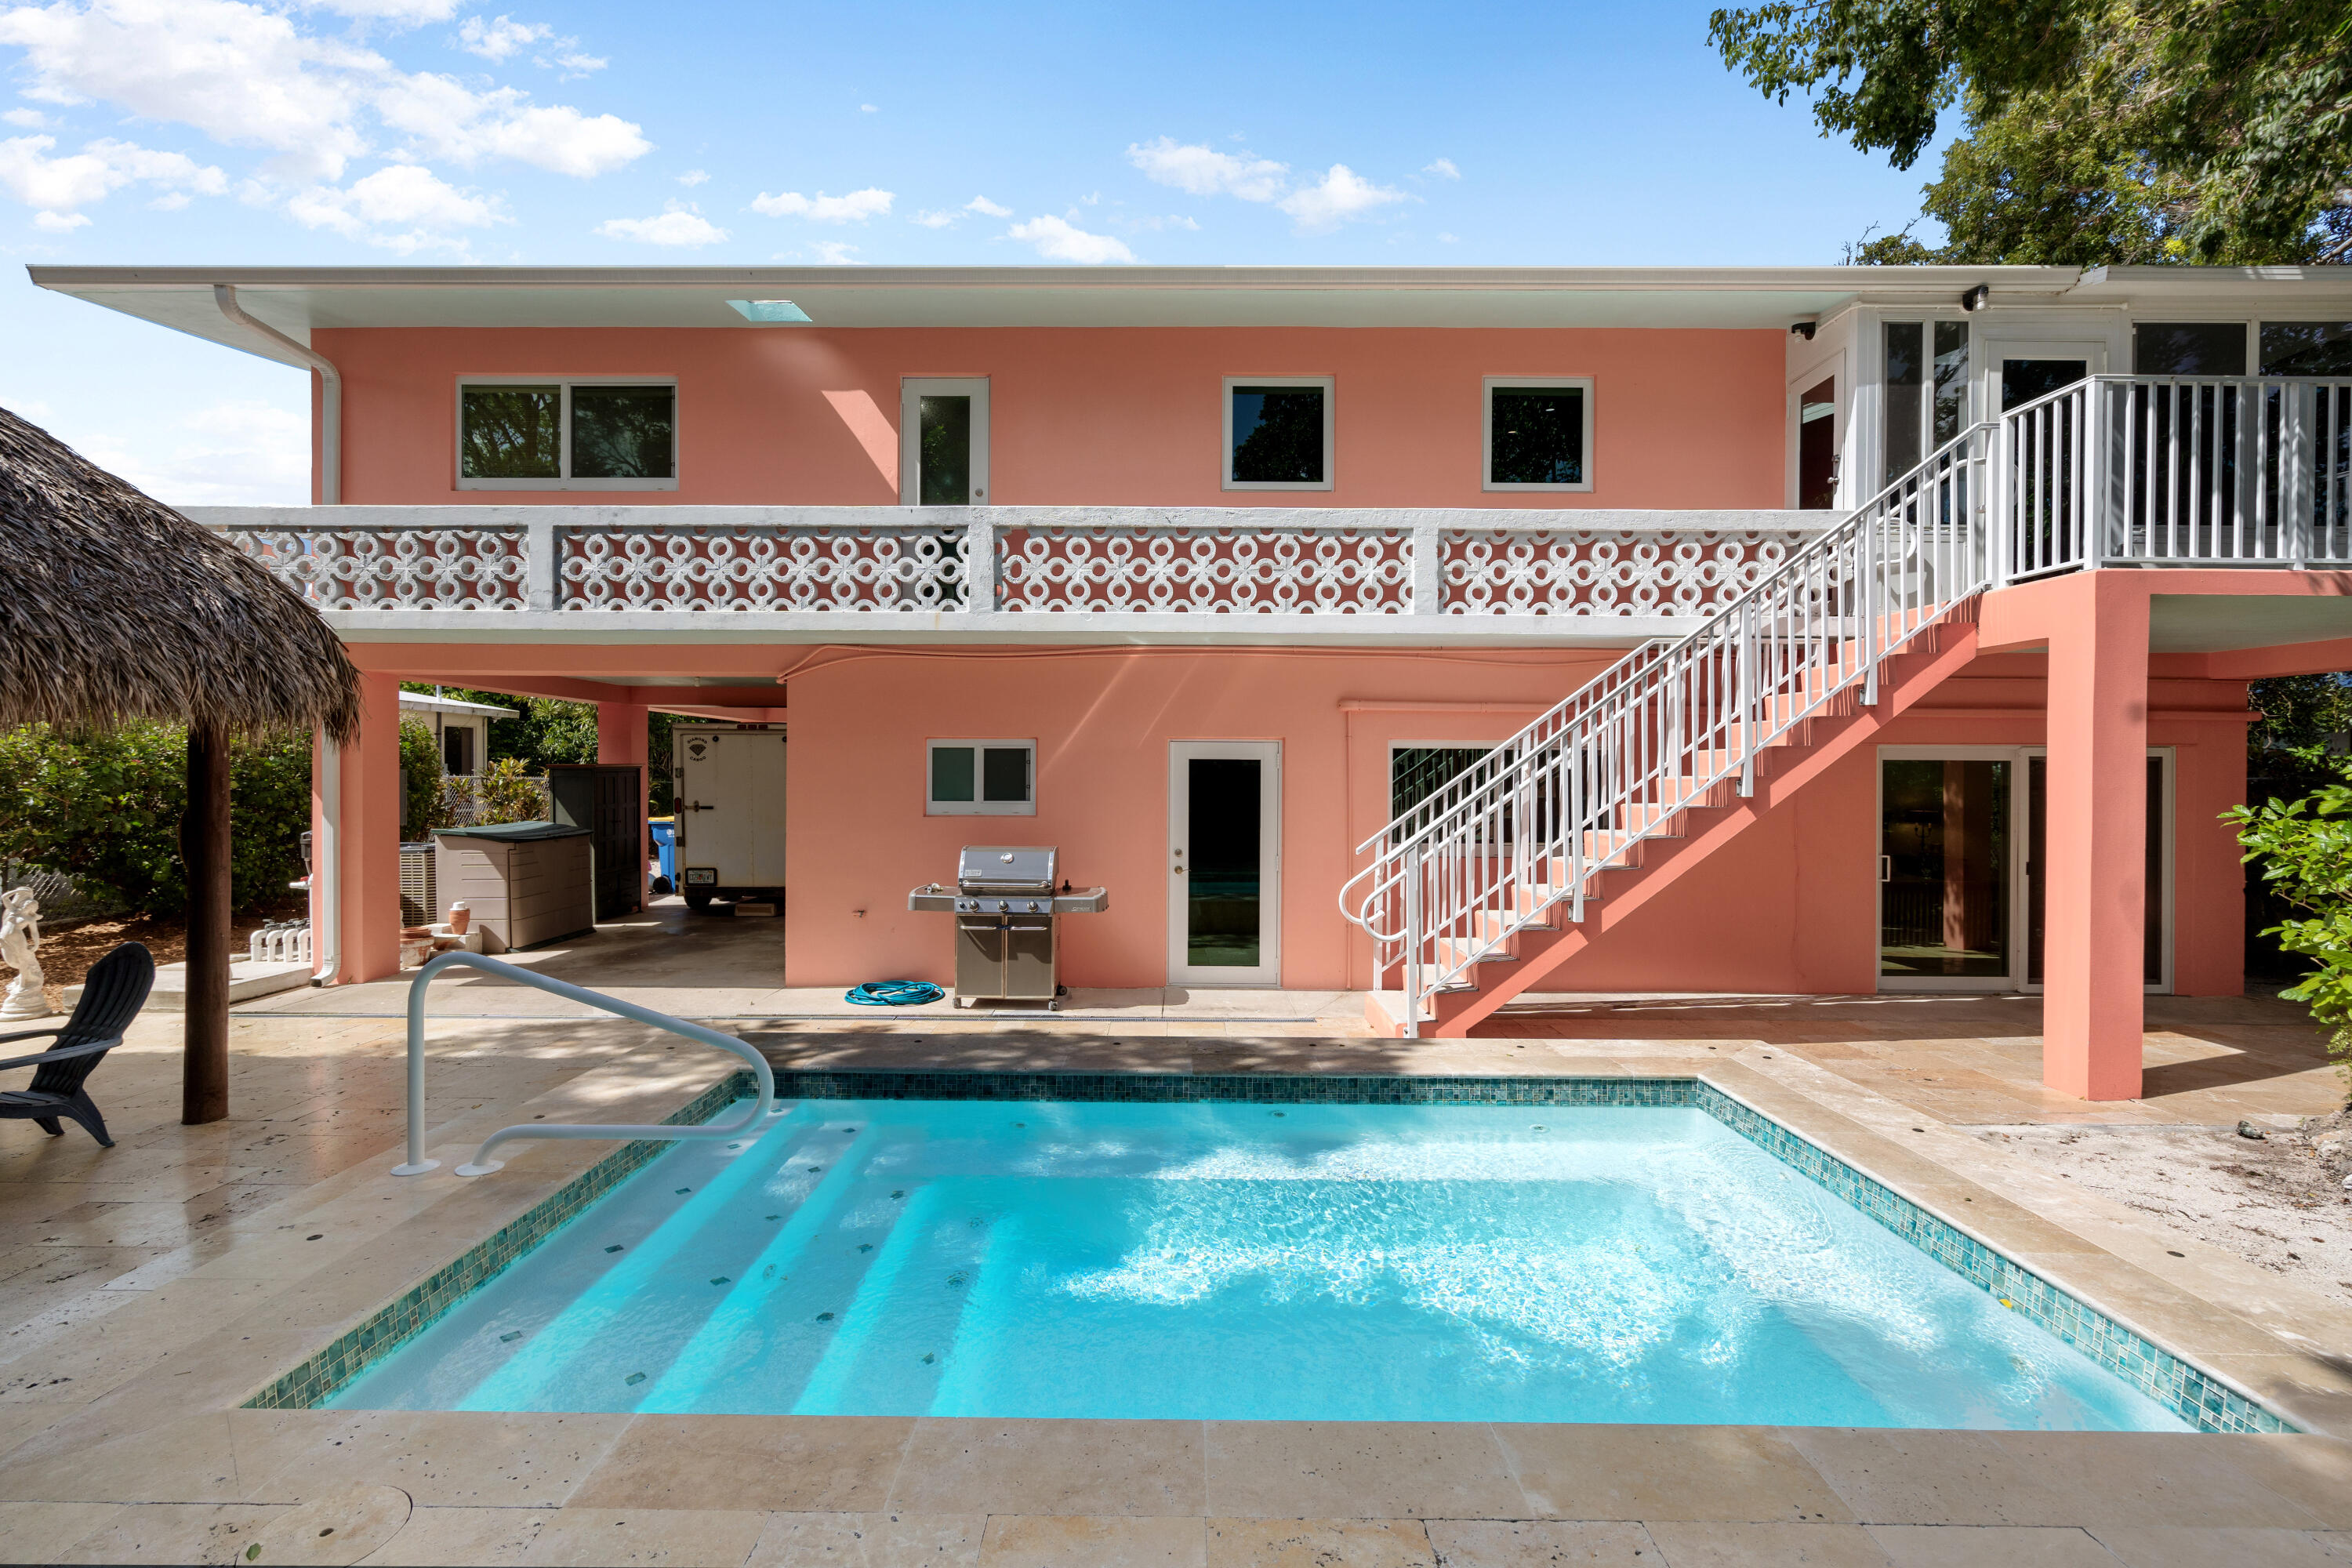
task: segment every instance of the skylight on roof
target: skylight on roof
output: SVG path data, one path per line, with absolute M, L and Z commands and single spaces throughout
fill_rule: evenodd
M 765 324 L 812 324 L 812 318 L 790 300 L 731 300 L 727 302 L 750 321 Z

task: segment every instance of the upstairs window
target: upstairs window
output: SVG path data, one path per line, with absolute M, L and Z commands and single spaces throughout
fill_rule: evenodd
M 1588 378 L 1496 377 L 1486 377 L 1484 418 L 1486 465 L 1483 488 L 1491 490 L 1588 491 L 1591 490 L 1592 382 Z
M 668 489 L 677 488 L 676 382 L 539 381 L 518 379 L 466 381 L 458 386 L 457 488 L 492 489 Z
M 1969 324 L 1958 320 L 1927 322 L 1887 322 L 1884 327 L 1885 412 L 1885 480 L 1892 483 L 1967 427 L 1969 421 Z
M 2248 331 L 2244 321 L 2225 322 L 2141 322 L 2134 327 L 2134 374 L 2141 375 L 2210 377 L 2237 377 L 2246 374 Z
M 927 742 L 927 816 L 991 815 L 1034 816 L 1034 741 L 937 740 Z
M 1333 489 L 1333 377 L 1228 378 L 1224 383 L 1224 488 L 1228 489 L 1326 490 Z
M 2352 321 L 2288 322 L 2263 321 L 2260 326 L 2261 374 L 2265 376 L 2352 377 Z

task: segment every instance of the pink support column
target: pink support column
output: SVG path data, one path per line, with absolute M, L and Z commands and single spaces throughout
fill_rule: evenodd
M 2146 793 L 2149 605 L 2140 573 L 2101 571 L 2082 574 L 2054 586 L 2065 602 L 2050 619 L 2049 639 L 2044 1079 L 2049 1088 L 2091 1100 L 2133 1099 L 2140 1095 L 2143 1045 Z
M 645 870 L 650 840 L 646 822 L 649 795 L 649 737 L 647 707 L 638 704 L 601 701 L 597 703 L 598 760 L 601 763 L 633 766 L 638 769 L 639 784 L 637 819 L 639 826 L 639 852 L 637 858 L 639 908 L 645 907 Z
M 397 677 L 370 673 L 362 675 L 362 718 L 357 742 L 344 748 L 340 764 L 341 809 L 339 839 L 340 968 L 332 983 L 352 983 L 388 977 L 398 973 L 400 801 Z M 318 894 L 314 877 L 314 937 L 321 931 L 315 918 Z M 321 826 L 314 818 L 314 836 Z

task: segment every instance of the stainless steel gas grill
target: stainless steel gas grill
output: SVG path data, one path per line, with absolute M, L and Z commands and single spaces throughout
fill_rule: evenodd
M 949 913 L 955 917 L 955 1006 L 983 1000 L 1042 1001 L 1054 1007 L 1059 994 L 1057 917 L 1102 911 L 1108 909 L 1108 891 L 1099 887 L 1076 891 L 1058 880 L 1058 849 L 1051 847 L 1017 847 L 970 846 L 961 851 L 956 886 L 950 889 L 932 882 L 909 892 L 909 910 Z

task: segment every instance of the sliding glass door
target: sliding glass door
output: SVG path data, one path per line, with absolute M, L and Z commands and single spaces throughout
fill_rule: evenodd
M 1878 848 L 1879 926 L 1878 982 L 1881 990 L 2038 990 L 2042 981 L 2045 905 L 2046 752 L 2039 747 L 1885 748 L 1880 751 Z M 2170 985 L 2171 753 L 2154 750 L 2147 758 L 2146 977 L 2151 990 Z

